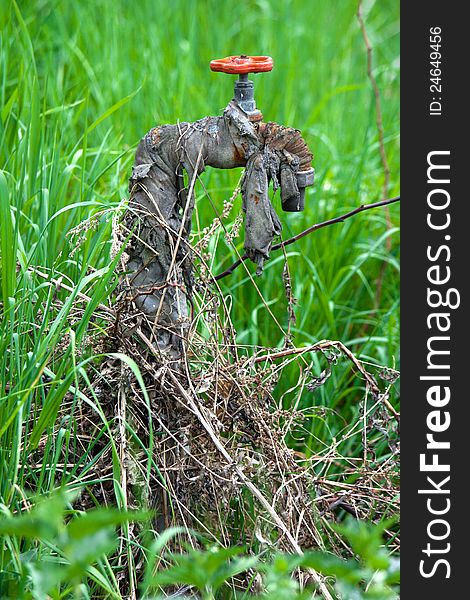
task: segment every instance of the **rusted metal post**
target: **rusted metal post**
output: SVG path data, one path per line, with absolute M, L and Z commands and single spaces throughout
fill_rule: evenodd
M 240 74 L 240 78 L 236 84 L 234 98 L 227 106 L 222 116 L 210 116 L 195 122 L 159 126 L 147 133 L 138 146 L 129 188 L 130 198 L 125 225 L 135 233 L 127 250 L 128 258 L 124 284 L 135 307 L 146 319 L 154 342 L 166 360 L 179 361 L 189 323 L 188 304 L 193 281 L 191 254 L 188 239 L 191 228 L 191 217 L 194 206 L 194 185 L 198 176 L 207 166 L 224 169 L 246 167 L 241 189 L 245 216 L 245 250 L 261 272 L 264 261 L 268 258 L 273 238 L 281 233 L 281 223 L 268 198 L 268 186 L 271 181 L 275 190 L 280 187 L 283 210 L 303 211 L 305 187 L 313 184 L 312 155 L 298 130 L 282 126 L 273 122 L 263 123 L 261 113 L 255 106 L 252 82 L 248 80 L 248 73 L 272 70 L 272 60 L 268 57 L 250 57 L 242 56 L 212 61 L 211 70 Z

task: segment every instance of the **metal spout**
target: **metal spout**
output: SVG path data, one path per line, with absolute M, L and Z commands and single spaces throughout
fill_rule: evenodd
M 294 175 L 289 169 L 281 169 L 281 197 L 282 207 L 285 212 L 302 212 L 305 207 L 305 188 L 313 185 L 315 169 L 311 168 L 303 171 L 299 171 Z

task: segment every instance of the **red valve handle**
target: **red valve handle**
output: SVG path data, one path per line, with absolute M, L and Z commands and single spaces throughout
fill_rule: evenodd
M 221 72 L 231 74 L 241 74 L 265 72 L 271 71 L 273 67 L 273 59 L 268 56 L 251 56 L 242 55 L 238 56 L 232 56 L 221 59 L 215 59 L 210 62 L 210 70 L 217 72 Z

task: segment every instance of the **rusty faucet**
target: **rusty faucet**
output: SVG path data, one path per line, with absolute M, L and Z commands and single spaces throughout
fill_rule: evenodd
M 127 249 L 128 259 L 123 284 L 130 302 L 146 319 L 150 337 L 166 359 L 179 361 L 189 322 L 188 306 L 193 282 L 191 252 L 188 240 L 194 203 L 194 187 L 197 176 L 208 166 L 224 169 L 245 166 L 241 189 L 245 222 L 245 251 L 258 266 L 257 273 L 261 273 L 264 261 L 268 260 L 273 238 L 281 233 L 281 223 L 268 197 L 269 182 L 275 190 L 280 187 L 282 207 L 287 212 L 303 211 L 305 188 L 313 184 L 315 170 L 311 167 L 312 155 L 298 130 L 271 122 L 264 123 L 261 111 L 256 107 L 253 82 L 248 79 L 248 74 L 271 71 L 274 63 L 270 57 L 241 55 L 210 61 L 211 71 L 240 75 L 235 83 L 234 96 L 220 117 L 209 116 L 192 123 L 186 122 L 155 127 L 146 134 L 138 146 L 129 187 L 130 199 L 125 219 L 126 227 L 135 233 Z M 184 179 L 184 170 L 188 177 L 188 184 Z

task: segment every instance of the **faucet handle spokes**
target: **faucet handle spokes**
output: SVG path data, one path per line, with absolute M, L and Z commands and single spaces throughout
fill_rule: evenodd
M 210 62 L 210 70 L 217 72 L 221 72 L 229 74 L 242 74 L 266 72 L 271 71 L 273 67 L 273 59 L 268 56 L 254 56 L 241 55 L 237 56 L 232 56 L 220 59 L 215 59 Z

